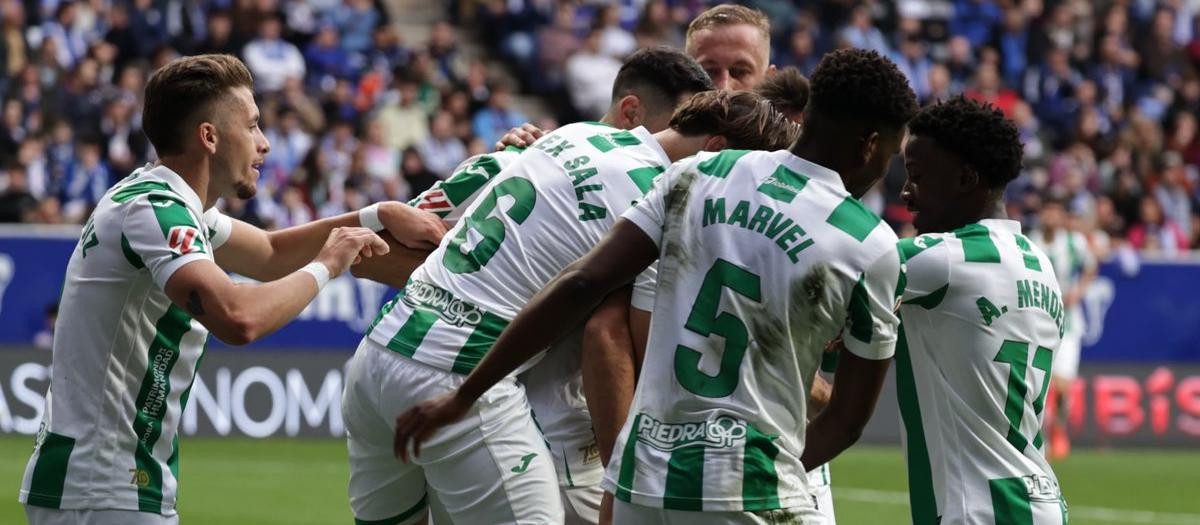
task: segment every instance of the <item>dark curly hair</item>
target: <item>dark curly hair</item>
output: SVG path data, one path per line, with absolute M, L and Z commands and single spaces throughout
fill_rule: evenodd
M 710 77 L 696 61 L 681 51 L 663 45 L 637 50 L 624 61 L 613 84 L 612 100 L 616 101 L 630 94 L 636 95 L 656 113 L 672 111 L 676 106 L 680 96 L 716 89 Z
M 977 102 L 960 96 L 923 108 L 912 120 L 909 125 L 910 134 L 932 138 L 944 148 L 954 153 L 976 170 L 990 188 L 1001 188 L 1017 177 L 1021 169 L 1023 150 L 1018 131 L 1013 123 L 1004 117 L 1003 113 L 990 104 Z
M 856 49 L 843 49 L 826 54 L 813 72 L 810 79 L 811 93 L 809 100 L 809 111 L 832 118 L 849 118 L 898 129 L 910 120 L 919 108 L 916 97 L 907 80 L 892 61 L 872 50 Z

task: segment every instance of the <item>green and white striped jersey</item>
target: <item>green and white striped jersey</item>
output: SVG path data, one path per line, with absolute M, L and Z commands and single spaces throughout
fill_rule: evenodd
M 645 192 L 670 161 L 652 135 L 642 127 L 624 132 L 600 123 L 583 122 L 567 125 L 539 139 L 509 167 L 496 175 L 430 257 L 414 272 L 406 288 L 383 308 L 368 336 L 377 343 L 436 368 L 464 374 L 469 373 L 489 349 L 502 330 L 532 296 L 562 269 L 592 248 L 626 209 Z
M 164 166 L 140 169 L 108 191 L 86 224 L 82 236 L 69 261 L 55 329 L 50 387 L 36 449 L 24 473 L 20 501 L 36 506 L 65 509 L 121 509 L 175 515 L 178 472 L 178 425 L 209 331 L 169 300 L 162 288 L 173 273 L 188 262 L 213 258 L 213 251 L 230 236 L 233 222 L 213 209 L 204 214 L 199 196 L 176 174 Z
M 801 458 L 807 424 L 806 401 L 826 345 L 844 329 L 847 351 L 874 361 L 892 357 L 898 321 L 893 313 L 902 273 L 893 231 L 845 190 L 839 174 L 786 152 L 725 151 L 718 154 L 703 153 L 673 165 L 639 204 L 624 214 L 661 247 L 648 346 L 634 402 L 605 475 L 604 486 L 623 502 L 677 510 L 754 511 L 785 508 L 806 513 L 815 510 Z
M 510 146 L 502 151 L 477 155 L 463 161 L 446 180 L 440 181 L 408 202 L 411 206 L 434 213 L 448 222 L 455 223 L 462 217 L 463 212 L 476 198 L 488 182 L 516 160 L 523 149 Z
M 1024 236 L 1016 221 L 988 219 L 945 234 L 930 234 L 899 241 L 905 259 L 907 280 L 899 311 L 902 324 L 896 355 L 897 386 L 907 458 L 912 516 L 914 524 L 955 523 L 1065 524 L 1066 513 L 1056 477 L 1043 456 L 1042 415 L 1052 361 L 1064 329 L 1065 317 L 1058 283 L 1046 254 Z
M 1050 262 L 1061 288 L 1068 291 L 1079 282 L 1083 273 L 1095 267 L 1097 263 L 1083 234 L 1063 228 L 1057 231 L 1055 236 L 1049 237 L 1040 229 L 1030 232 L 1029 239 L 1045 253 Z M 1081 337 L 1084 331 L 1084 317 L 1080 303 L 1066 307 L 1067 317 L 1067 326 L 1066 333 Z

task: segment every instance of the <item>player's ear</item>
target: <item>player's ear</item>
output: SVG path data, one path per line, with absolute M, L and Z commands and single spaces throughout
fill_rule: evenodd
M 705 141 L 703 150 L 705 151 L 712 152 L 724 150 L 728 147 L 728 142 L 725 136 L 721 135 L 710 135 Z
M 880 135 L 878 131 L 871 131 L 860 138 L 860 153 L 863 165 L 868 164 L 873 156 L 875 150 L 878 146 L 880 138 Z
M 215 154 L 219 140 L 217 136 L 216 126 L 209 122 L 202 122 L 198 128 L 198 132 L 201 143 L 204 149 L 210 154 Z
M 618 104 L 618 121 L 616 124 L 623 129 L 631 129 L 641 125 L 645 116 L 645 109 L 641 103 L 640 98 L 635 95 L 630 94 L 622 98 Z
M 976 169 L 968 164 L 964 163 L 960 172 L 959 181 L 960 188 L 964 193 L 972 191 L 979 187 L 981 180 L 979 175 Z

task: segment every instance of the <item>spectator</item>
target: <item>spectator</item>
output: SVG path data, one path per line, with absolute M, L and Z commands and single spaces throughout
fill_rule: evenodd
M 974 55 L 967 39 L 961 36 L 952 36 L 948 42 L 948 58 L 945 64 L 950 77 L 950 92 L 955 93 L 960 93 L 964 91 L 976 72 Z
M 436 67 L 436 73 L 442 80 L 442 84 L 457 82 L 462 79 L 466 68 L 465 62 L 459 50 L 456 35 L 449 23 L 439 22 L 432 27 L 428 48 L 428 53 Z
M 679 48 L 684 46 L 684 35 L 672 18 L 669 4 L 663 0 L 649 0 L 645 4 L 633 32 L 638 48 L 643 48 L 661 45 Z
M 56 43 L 57 61 L 63 68 L 70 68 L 87 54 L 87 42 L 83 33 L 75 24 L 76 6 L 73 1 L 63 1 L 56 7 L 54 19 L 42 25 L 42 39 L 53 39 Z
M 38 205 L 38 199 L 29 191 L 26 173 L 20 166 L 12 166 L 6 172 L 6 182 L 0 194 L 0 223 L 34 222 L 33 214 Z
M 873 25 L 869 9 L 863 5 L 859 5 L 852 10 L 849 23 L 839 31 L 841 40 L 847 45 L 855 48 L 872 49 L 886 56 L 890 55 L 890 50 L 885 38 L 881 31 Z
M 394 101 L 385 104 L 373 118 L 373 122 L 378 123 L 381 135 L 389 146 L 397 151 L 424 140 L 429 134 L 427 119 L 424 109 L 417 104 L 417 85 L 413 80 L 406 78 L 400 78 L 397 93 L 387 96 Z
M 410 196 L 414 196 L 428 189 L 439 180 L 438 176 L 427 168 L 421 156 L 416 149 L 411 147 L 404 150 L 402 164 L 402 171 L 404 176 L 404 180 Z
M 78 145 L 78 162 L 72 166 L 62 192 L 62 213 L 68 222 L 81 223 L 87 218 L 113 182 L 110 171 L 101 158 L 101 149 L 99 143 L 85 142 Z
M 383 134 L 383 127 L 379 121 L 373 121 L 367 125 L 366 137 L 361 149 L 362 155 L 363 171 L 376 183 L 382 183 L 387 190 L 388 199 L 406 199 L 408 195 L 407 187 L 402 191 L 398 191 L 395 185 L 399 178 L 400 160 L 400 150 L 386 143 Z
M 282 24 L 277 16 L 267 16 L 258 25 L 258 38 L 247 44 L 243 51 L 246 64 L 254 76 L 256 91 L 260 93 L 271 93 L 281 90 L 286 79 L 290 77 L 304 78 L 306 69 L 304 58 L 296 46 L 281 38 Z
M 950 32 L 965 37 L 973 47 L 980 47 L 987 43 L 991 36 L 993 28 L 999 25 L 1003 15 L 999 7 L 989 0 L 955 0 L 954 5 L 954 14 L 950 24 Z
M 430 136 L 415 145 L 426 167 L 440 178 L 447 178 L 456 166 L 466 158 L 466 149 L 461 140 L 454 136 L 454 127 L 453 116 L 449 113 L 444 111 L 436 114 L 432 120 Z
M 582 50 L 571 57 L 566 64 L 566 82 L 573 106 L 580 115 L 587 119 L 597 119 L 604 114 L 611 102 L 611 87 L 621 67 L 621 62 L 612 56 L 603 52 L 601 46 L 603 35 L 601 29 L 593 29 L 584 41 Z M 487 140 L 476 125 L 476 134 Z
M 308 85 L 315 88 L 333 83 L 338 78 L 343 78 L 347 76 L 350 60 L 349 53 L 340 45 L 338 29 L 331 24 L 322 24 L 318 30 L 316 35 L 305 48 L 304 57 L 307 64 L 308 78 Z
M 790 34 L 789 47 L 784 51 L 780 52 L 778 57 L 775 61 L 780 67 L 791 66 L 795 67 L 805 74 L 810 74 L 815 68 L 821 57 L 816 51 L 813 37 L 810 30 L 806 27 L 799 27 Z
M 930 70 L 933 64 L 926 55 L 925 46 L 917 35 L 910 35 L 905 38 L 900 47 L 900 53 L 892 58 L 900 70 L 905 75 L 919 100 L 927 99 L 931 91 L 929 80 Z
M 278 125 L 265 130 L 264 133 L 272 147 L 264 160 L 264 171 L 277 169 L 284 173 L 290 174 L 296 171 L 312 146 L 314 141 L 312 136 L 302 128 L 299 117 L 295 111 L 289 108 L 285 108 L 278 114 Z
M 380 14 L 370 0 L 348 0 L 332 12 L 332 19 L 340 33 L 342 45 L 346 50 L 356 53 L 365 53 L 372 43 L 374 29 L 380 22 Z
M 1154 254 L 1160 254 L 1170 257 L 1175 256 L 1188 248 L 1187 239 L 1177 224 L 1163 214 L 1159 201 L 1152 196 L 1146 196 L 1141 199 L 1139 221 L 1131 227 L 1128 236 L 1129 243 L 1136 249 Z
M 1181 155 L 1175 151 L 1168 151 L 1162 154 L 1160 161 L 1161 171 L 1159 184 L 1154 188 L 1153 195 L 1157 200 L 1163 213 L 1169 221 L 1173 222 L 1185 238 L 1190 238 L 1190 232 L 1192 209 L 1190 194 Z
M 201 54 L 213 53 L 222 54 L 237 54 L 244 45 L 234 37 L 232 20 L 228 12 L 222 11 L 216 11 L 209 15 L 207 21 L 207 29 L 205 37 L 196 47 L 196 53 Z
M 510 129 L 529 121 L 528 117 L 519 111 L 511 108 L 511 94 L 509 88 L 501 83 L 492 88 L 488 106 L 477 112 L 473 119 L 473 130 L 475 135 L 486 143 L 492 143 L 498 140 L 501 135 Z M 606 84 L 611 87 L 611 81 Z
M 632 33 L 621 27 L 620 7 L 615 4 L 607 4 L 600 8 L 594 19 L 593 29 L 600 31 L 599 52 L 615 58 L 620 59 L 633 52 L 637 47 L 637 42 Z
M 542 92 L 548 92 L 562 87 L 564 82 L 566 64 L 569 58 L 579 51 L 581 44 L 574 32 L 575 18 L 575 8 L 568 4 L 563 4 L 556 10 L 553 24 L 541 29 L 538 34 L 538 61 L 542 74 L 534 77 L 534 88 Z
M 986 64 L 979 67 L 972 87 L 965 90 L 964 96 L 972 99 L 988 103 L 1003 111 L 1005 115 L 1011 118 L 1015 104 L 1019 100 L 1018 96 L 1013 90 L 1003 87 L 994 64 Z
M 375 29 L 373 45 L 368 52 L 366 64 L 368 68 L 390 72 L 396 68 L 407 65 L 410 59 L 410 52 L 402 44 L 401 39 L 393 27 L 389 25 L 381 25 Z
M 1030 32 L 1028 27 L 1027 16 L 1023 10 L 1017 9 L 1010 9 L 1004 12 L 1002 29 L 998 32 L 994 44 L 995 48 L 999 51 L 1001 58 L 1001 71 L 1004 82 L 1009 86 L 1016 86 L 1020 85 L 1023 74 L 1028 65 Z

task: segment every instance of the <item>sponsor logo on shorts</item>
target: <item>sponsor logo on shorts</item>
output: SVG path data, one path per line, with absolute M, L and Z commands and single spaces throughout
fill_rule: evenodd
M 413 280 L 405 287 L 403 299 L 404 303 L 414 308 L 422 308 L 437 313 L 440 319 L 448 324 L 460 327 L 465 326 L 476 326 L 482 321 L 484 313 L 479 307 L 456 297 L 448 291 L 429 283 Z
M 1021 477 L 1025 484 L 1030 501 L 1039 502 L 1058 502 L 1061 498 L 1061 492 L 1059 484 L 1054 479 L 1044 475 L 1034 474 Z
M 746 423 L 728 416 L 722 416 L 712 420 L 678 423 L 667 423 L 659 421 L 642 412 L 637 429 L 637 440 L 662 451 L 669 451 L 694 446 L 703 446 L 717 448 L 732 447 L 737 442 L 745 438 L 747 431 Z
M 531 453 L 526 455 L 521 458 L 521 464 L 512 468 L 511 471 L 518 474 L 523 473 L 527 471 L 530 463 L 537 455 L 537 453 Z

